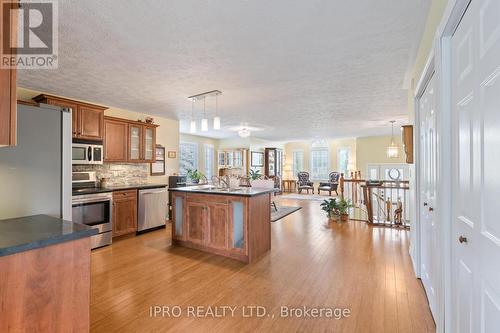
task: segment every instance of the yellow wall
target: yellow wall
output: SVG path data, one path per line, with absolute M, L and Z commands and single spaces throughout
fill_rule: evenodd
M 366 177 L 367 167 L 368 164 L 379 164 L 398 163 L 402 164 L 405 163 L 405 154 L 403 150 L 403 143 L 400 135 L 395 135 L 394 140 L 399 148 L 399 158 L 388 158 L 386 154 L 386 147 L 390 144 L 391 136 L 383 136 L 361 137 L 356 139 L 356 162 L 357 170 L 361 171 L 362 178 Z
M 394 159 L 387 158 L 386 149 L 390 142 L 391 136 L 378 136 L 342 139 L 328 140 L 330 163 L 330 171 L 338 171 L 337 149 L 341 148 L 351 148 L 351 159 L 350 164 L 352 163 L 356 170 L 360 170 L 363 177 L 366 175 L 367 164 L 372 164 L 405 163 L 405 157 L 402 144 L 401 135 L 395 135 L 394 140 L 396 144 L 400 147 L 400 153 L 398 158 Z M 304 151 L 304 170 L 310 172 L 310 154 L 312 141 L 294 141 L 285 144 L 285 151 L 286 159 L 285 164 L 292 164 L 293 151 Z M 288 174 L 284 178 L 296 178 L 295 175 Z
M 198 146 L 198 170 L 205 174 L 204 144 L 209 144 L 214 146 L 214 174 L 217 174 L 217 151 L 219 148 L 219 140 L 206 137 L 199 136 L 187 134 L 180 134 L 180 141 L 183 142 L 196 143 Z
M 432 0 L 423 34 L 420 43 L 417 54 L 410 77 L 411 83 L 411 87 L 408 91 L 408 102 L 409 118 L 412 122 L 414 118 L 414 99 L 415 89 L 421 76 L 428 57 L 432 49 L 437 28 L 440 22 L 448 1 L 449 0 Z
M 166 165 L 166 176 L 149 176 L 147 180 L 154 182 L 167 182 L 169 175 L 177 174 L 179 167 L 178 151 L 179 143 L 179 122 L 175 120 L 153 116 L 155 123 L 159 125 L 156 134 L 156 143 L 165 147 L 166 151 L 174 151 L 177 153 L 175 159 L 171 159 L 167 158 Z M 110 116 L 133 120 L 143 119 L 148 115 L 143 113 L 111 107 L 105 111 L 105 115 Z M 30 90 L 18 87 L 17 90 L 17 98 L 21 100 L 29 100 L 42 92 Z M 92 103 L 92 101 L 82 101 L 85 102 Z
M 337 152 L 338 148 L 351 148 L 351 162 L 355 167 L 356 163 L 356 138 L 347 138 L 345 139 L 335 139 L 328 140 L 330 167 L 331 171 L 335 171 L 338 170 L 338 165 Z M 284 145 L 285 149 L 285 165 L 292 165 L 293 161 L 293 151 L 303 151 L 304 155 L 304 171 L 310 172 L 311 145 L 313 141 L 309 140 L 310 141 L 297 141 L 289 142 Z M 289 175 L 285 174 L 284 178 L 296 179 L 296 175 L 292 175 L 290 171 Z

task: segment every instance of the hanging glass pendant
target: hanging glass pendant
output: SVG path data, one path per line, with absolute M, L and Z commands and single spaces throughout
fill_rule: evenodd
M 213 119 L 213 127 L 215 130 L 219 130 L 221 127 L 221 121 L 220 117 L 216 116 Z
M 205 131 L 204 132 L 208 131 L 208 120 L 207 118 L 203 118 L 201 121 L 201 131 Z
M 190 125 L 190 133 L 196 133 L 196 122 L 195 120 L 191 120 Z
M 398 158 L 399 156 L 399 148 L 394 141 L 394 125 L 395 121 L 393 120 L 391 121 L 390 121 L 392 126 L 391 133 L 391 140 L 390 144 L 387 148 L 387 157 L 390 158 Z

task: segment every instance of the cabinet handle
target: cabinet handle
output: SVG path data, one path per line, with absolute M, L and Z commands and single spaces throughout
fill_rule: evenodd
M 428 206 L 428 204 L 429 203 L 425 202 L 424 201 L 423 206 Z
M 467 238 L 465 236 L 461 235 L 460 235 L 458 240 L 459 240 L 460 243 L 467 243 Z
M 433 207 L 429 207 L 428 211 L 429 209 L 429 212 L 433 212 L 434 210 L 434 208 Z

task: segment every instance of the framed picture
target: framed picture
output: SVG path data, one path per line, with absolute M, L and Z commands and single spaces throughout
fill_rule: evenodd
M 155 162 L 151 164 L 151 170 L 150 172 L 151 176 L 158 176 L 165 175 L 165 148 L 159 145 L 157 145 L 155 151 Z
M 263 167 L 264 165 L 264 152 L 258 152 L 252 151 L 251 154 L 251 166 L 254 167 Z
M 168 151 L 168 158 L 176 158 L 176 151 Z

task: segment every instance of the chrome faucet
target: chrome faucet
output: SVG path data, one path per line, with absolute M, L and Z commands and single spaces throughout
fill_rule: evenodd
M 217 176 L 215 175 L 211 177 L 211 180 L 212 184 L 219 186 L 220 186 L 220 178 Z
M 230 188 L 230 179 L 229 175 L 219 177 L 214 175 L 211 178 L 212 183 L 217 185 L 217 187 L 221 187 L 221 182 L 222 184 L 222 188 Z
M 220 180 L 224 185 L 223 188 L 230 188 L 230 179 L 229 175 L 228 175 L 221 177 Z

